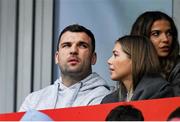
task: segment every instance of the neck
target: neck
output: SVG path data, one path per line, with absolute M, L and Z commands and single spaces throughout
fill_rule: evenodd
M 133 84 L 132 80 L 126 80 L 122 81 L 128 93 L 129 92 L 133 89 Z
M 66 86 L 69 87 L 77 83 L 78 82 L 79 82 L 84 79 L 93 72 L 90 72 L 82 75 L 76 75 L 78 74 L 72 75 L 67 74 L 69 75 L 67 75 L 61 74 L 62 79 L 62 83 Z

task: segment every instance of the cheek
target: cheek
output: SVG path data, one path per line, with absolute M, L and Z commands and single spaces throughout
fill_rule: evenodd
M 82 58 L 84 60 L 91 61 L 91 60 L 93 57 L 93 55 L 86 51 L 86 52 L 79 53 L 79 58 Z
M 121 62 L 117 62 L 115 66 L 114 65 L 116 73 L 116 74 L 120 76 L 120 77 L 126 75 L 130 74 L 131 72 L 131 63 L 127 61 L 123 61 Z
M 60 52 L 56 58 L 56 62 L 57 60 L 60 65 L 61 62 L 61 64 L 66 60 L 66 56 L 65 58 L 66 55 L 64 55 L 61 53 Z
M 157 51 L 158 51 L 158 47 L 160 43 L 160 39 L 159 41 L 157 37 L 156 39 L 151 39 L 151 41 L 156 50 Z
M 155 46 L 159 45 L 160 41 L 160 39 L 156 38 L 150 38 L 150 39 L 154 46 Z
M 169 44 L 172 45 L 173 38 L 171 36 L 169 39 Z

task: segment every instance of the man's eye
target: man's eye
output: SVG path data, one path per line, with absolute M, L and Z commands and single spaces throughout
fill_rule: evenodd
M 79 45 L 81 48 L 87 48 L 87 45 L 83 44 Z
M 80 43 L 79 46 L 81 48 L 88 48 L 88 45 L 85 43 Z
M 62 48 L 70 47 L 70 44 L 64 44 L 63 43 Z

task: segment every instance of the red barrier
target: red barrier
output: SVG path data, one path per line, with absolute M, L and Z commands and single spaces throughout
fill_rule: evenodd
M 170 113 L 178 107 L 180 106 L 180 97 L 175 97 L 173 98 L 168 98 L 160 99 L 148 100 L 129 102 L 122 102 L 107 104 L 90 106 L 82 107 L 62 108 L 60 109 L 42 110 L 43 113 L 45 113 L 54 120 L 57 121 L 67 120 L 72 121 L 70 120 L 79 121 L 92 121 L 96 120 L 97 121 L 104 121 L 107 115 L 110 111 L 113 108 L 119 105 L 130 104 L 142 111 L 144 117 L 146 121 L 155 121 L 153 120 L 161 121 L 165 121 Z M 20 112 L 18 113 L 0 114 L 0 121 L 18 121 L 23 116 L 24 112 Z

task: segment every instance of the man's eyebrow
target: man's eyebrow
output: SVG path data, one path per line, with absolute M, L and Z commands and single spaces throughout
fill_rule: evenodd
M 59 44 L 59 47 L 64 47 L 62 46 L 69 45 L 70 47 L 71 43 L 69 42 L 63 42 Z
M 89 45 L 90 44 L 84 41 L 79 41 L 79 43 L 85 44 Z
M 79 41 L 79 44 L 83 44 L 87 46 L 87 47 L 91 47 L 89 46 L 92 45 L 87 42 L 83 41 Z
M 64 42 L 60 43 L 61 45 L 64 44 L 70 44 L 70 42 Z

